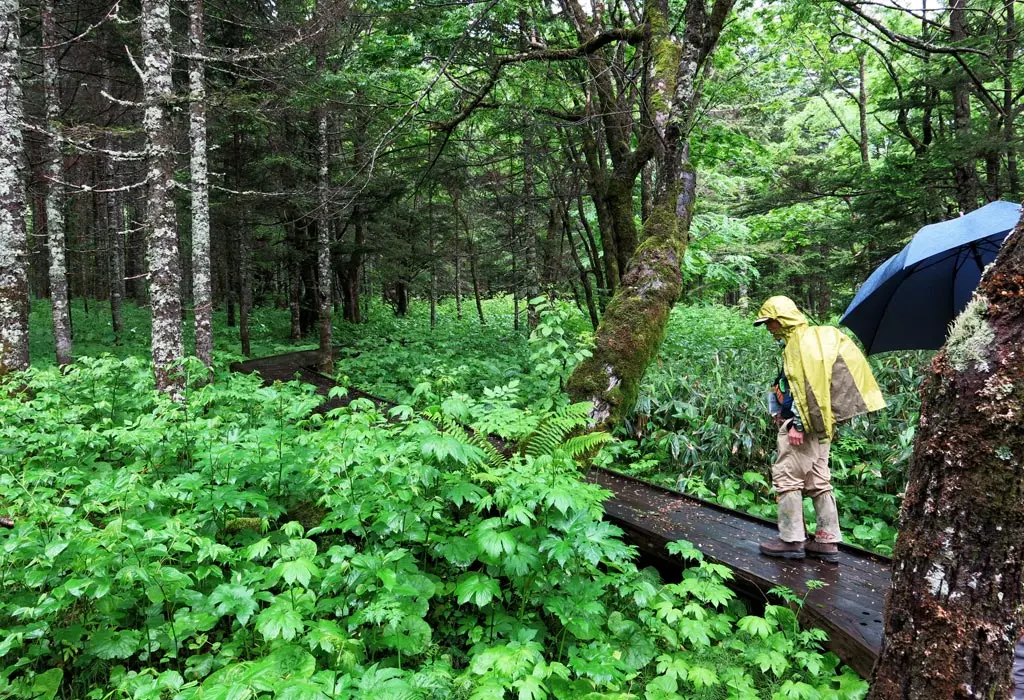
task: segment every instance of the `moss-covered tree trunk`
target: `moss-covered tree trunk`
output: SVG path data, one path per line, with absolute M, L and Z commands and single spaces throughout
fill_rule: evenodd
M 592 424 L 608 428 L 622 420 L 635 403 L 643 373 L 660 348 L 672 307 L 678 299 L 682 286 L 681 263 L 687 242 L 696 190 L 696 175 L 690 162 L 688 136 L 699 100 L 702 75 L 712 55 L 725 20 L 735 0 L 717 0 L 710 9 L 703 0 L 689 0 L 685 5 L 682 36 L 675 35 L 670 27 L 668 2 L 653 0 L 645 8 L 649 23 L 652 63 L 649 84 L 647 128 L 658 131 L 657 168 L 659 176 L 650 214 L 643 224 L 644 241 L 636 249 L 597 330 L 594 354 L 576 367 L 566 386 L 573 400 L 593 402 Z M 632 191 L 621 206 L 629 205 L 632 212 Z
M 884 640 L 868 700 L 958 698 L 1009 698 L 1013 687 L 1010 677 L 1013 648 L 1022 622 L 1024 555 L 1024 352 L 1024 224 L 1018 224 L 982 281 L 977 297 L 958 318 L 923 387 L 921 415 L 893 560 L 893 585 L 886 603 Z

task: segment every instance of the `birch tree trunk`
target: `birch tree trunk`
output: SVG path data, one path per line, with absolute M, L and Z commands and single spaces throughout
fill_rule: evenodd
M 183 387 L 183 377 L 177 368 L 184 354 L 182 331 L 181 275 L 173 195 L 174 175 L 173 126 L 166 106 L 173 92 L 170 11 L 170 0 L 143 0 L 141 21 L 142 29 L 145 103 L 144 124 L 147 140 L 147 151 L 149 198 L 147 208 L 148 258 L 152 320 L 152 351 L 157 389 L 178 397 Z
M 208 368 L 212 363 L 212 316 L 213 306 L 211 276 L 211 257 L 207 133 L 205 101 L 205 68 L 202 56 L 205 49 L 204 30 L 204 0 L 190 0 L 189 47 L 192 55 L 189 65 L 190 105 L 190 141 L 191 149 L 190 174 L 192 233 L 192 269 L 195 337 L 195 354 Z
M 55 14 L 55 0 L 45 0 L 42 7 L 43 76 L 47 139 L 45 148 L 47 189 L 46 200 L 47 239 L 50 261 L 49 270 L 52 317 L 57 364 L 63 366 L 72 362 L 72 346 L 66 256 L 64 206 L 64 181 L 62 129 L 59 123 L 61 113 L 58 77 L 58 60 L 59 42 Z
M 645 241 L 637 248 L 613 298 L 609 302 L 596 333 L 594 354 L 576 366 L 565 387 L 573 400 L 592 402 L 591 424 L 608 428 L 620 422 L 634 406 L 644 372 L 660 347 L 671 309 L 680 295 L 682 285 L 681 262 L 687 243 L 696 192 L 696 173 L 690 161 L 688 136 L 699 102 L 702 71 L 713 54 L 723 25 L 736 0 L 716 0 L 710 11 L 703 0 L 687 0 L 681 38 L 670 31 L 667 0 L 651 0 L 646 7 L 653 60 L 648 83 L 651 87 L 646 103 L 651 106 L 650 125 L 659 135 L 658 170 L 659 176 L 649 218 L 644 223 Z
M 945 346 L 932 362 L 931 372 L 923 384 L 921 413 L 893 558 L 891 590 L 886 602 L 884 637 L 867 700 L 931 700 L 937 698 L 1011 698 L 1012 651 L 1019 634 L 1024 596 L 1024 445 L 1021 418 L 1024 413 L 1024 259 L 1024 221 L 1008 236 L 993 266 L 985 273 L 975 298 L 954 323 Z
M 24 144 L 21 126 L 23 120 L 19 74 L 20 25 L 18 0 L 0 0 L 0 378 L 11 372 L 27 369 L 29 365 L 28 311 L 29 303 L 27 265 L 28 245 L 25 221 L 25 190 L 23 178 L 25 163 Z
M 110 272 L 109 281 L 112 329 L 118 343 L 123 331 L 123 303 L 125 296 L 125 228 L 124 203 L 120 192 L 115 191 L 106 193 L 107 222 L 110 245 Z M 106 156 L 105 165 L 107 172 L 107 180 L 111 189 L 116 189 L 120 180 L 117 176 L 115 165 L 111 156 Z

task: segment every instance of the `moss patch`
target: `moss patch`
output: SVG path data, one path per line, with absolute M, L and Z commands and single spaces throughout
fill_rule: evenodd
M 949 362 L 956 371 L 963 372 L 970 368 L 986 372 L 989 368 L 988 360 L 995 338 L 995 334 L 987 320 L 988 302 L 982 295 L 976 295 L 953 323 L 946 344 L 946 352 Z

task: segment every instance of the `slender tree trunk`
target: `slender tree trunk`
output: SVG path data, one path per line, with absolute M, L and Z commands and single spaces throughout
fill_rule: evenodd
M 871 171 L 870 148 L 868 129 L 868 101 L 866 67 L 866 50 L 861 50 L 858 54 L 859 82 L 858 103 L 859 138 L 859 144 L 862 168 L 866 172 Z
M 61 113 L 59 83 L 58 50 L 59 40 L 55 15 L 55 0 L 45 0 L 42 7 L 43 75 L 47 138 L 45 147 L 47 183 L 46 207 L 47 235 L 50 263 L 49 269 L 53 326 L 57 363 L 62 366 L 72 362 L 72 347 L 65 240 L 63 142 L 60 120 Z M 87 291 L 83 285 L 83 294 Z
M 147 212 L 147 226 L 149 234 L 149 263 L 152 317 L 152 351 L 157 389 L 179 397 L 184 382 L 177 366 L 184 354 L 182 331 L 181 277 L 173 194 L 175 169 L 173 127 L 166 105 L 173 93 L 170 11 L 170 0 L 143 0 L 141 17 L 145 73 L 144 90 L 146 104 L 144 122 L 146 135 L 149 179 L 149 198 Z
M 967 77 L 958 71 L 952 88 L 953 102 L 954 126 L 956 139 L 953 169 L 956 198 L 961 214 L 974 210 L 977 206 L 975 162 L 971 140 L 971 111 L 970 88 Z M 966 0 L 951 0 L 949 7 L 950 38 L 953 43 L 958 43 L 966 40 L 967 36 L 965 17 Z
M 18 0 L 0 0 L 0 81 L 0 378 L 11 372 L 27 369 L 29 365 L 29 343 L 28 324 L 29 302 L 27 269 L 28 243 L 24 216 L 25 188 L 22 176 L 25 162 L 24 147 L 21 125 L 23 121 L 19 69 L 20 26 Z
M 289 247 L 288 270 L 290 325 L 290 341 L 297 342 L 302 339 L 301 310 L 301 293 L 302 287 L 300 255 L 301 246 L 298 237 L 298 227 L 293 219 L 286 224 Z
M 1018 170 L 1017 149 L 1019 145 L 1015 130 L 1013 78 L 1016 53 L 1019 42 L 1015 17 L 1015 4 L 1018 0 L 1005 0 L 1005 40 L 1003 70 L 1003 86 L 1004 146 L 1006 153 L 1008 187 L 1008 195 L 1013 202 L 1021 201 L 1021 192 Z
M 315 110 L 318 138 L 317 223 L 316 227 L 317 235 L 318 317 L 319 337 L 318 360 L 318 370 L 326 374 L 333 374 L 332 329 L 332 305 L 331 288 L 332 272 L 330 242 L 330 216 L 329 212 L 330 198 L 329 152 L 328 129 L 328 113 L 325 105 L 320 103 Z M 326 43 L 321 40 L 317 54 L 316 63 L 318 74 L 322 74 L 326 64 Z
M 600 319 L 594 297 L 588 274 L 581 260 L 572 237 L 572 228 L 567 212 L 563 212 L 563 225 L 565 234 L 568 240 L 568 247 L 573 261 L 577 269 L 584 292 L 587 308 L 592 325 L 595 330 L 598 328 Z
M 1011 680 L 1012 651 L 1020 630 L 1024 591 L 1024 437 L 1019 424 L 1024 410 L 1024 354 L 1024 223 L 1019 223 L 982 279 L 977 296 L 955 322 L 943 350 L 935 357 L 922 389 L 921 419 L 915 442 L 893 558 L 893 577 L 885 613 L 885 630 L 868 700 L 931 700 L 937 698 L 1010 698 L 1014 686 Z
M 247 357 L 251 357 L 251 340 L 249 319 L 253 303 L 252 252 L 250 224 L 244 213 L 240 211 L 239 216 L 239 296 L 239 336 L 242 354 Z
M 599 308 L 604 309 L 604 301 L 609 293 L 600 261 L 600 257 L 597 244 L 590 224 L 586 217 L 582 195 L 577 195 L 577 207 L 579 219 L 584 231 L 584 242 L 591 269 L 594 275 L 598 291 Z
M 476 308 L 481 326 L 486 324 L 482 303 L 479 281 L 477 270 L 477 263 L 478 247 L 475 241 L 471 237 L 470 242 L 470 270 Z M 467 225 L 467 232 L 469 230 Z
M 195 338 L 195 354 L 208 367 L 212 365 L 212 319 L 213 305 L 210 263 L 211 256 L 206 114 L 205 67 L 201 57 L 205 49 L 204 26 L 204 0 L 190 0 L 190 25 L 189 29 L 190 49 L 193 56 L 189 61 L 191 162 L 192 266 Z
M 123 302 L 125 298 L 125 218 L 121 193 L 114 191 L 106 194 L 107 217 L 110 245 L 110 280 L 109 278 L 112 328 L 116 341 L 120 342 L 123 326 Z M 119 182 L 113 160 L 108 156 L 106 160 L 107 179 L 112 189 L 116 189 Z
M 457 319 L 462 320 L 462 299 L 461 288 L 462 284 L 461 273 L 461 256 L 459 232 L 457 225 L 453 230 L 454 238 L 453 254 L 454 258 L 454 288 L 456 307 Z
M 541 295 L 541 288 L 538 249 L 538 240 L 534 212 L 536 201 L 536 189 L 534 179 L 535 166 L 534 162 L 535 148 L 530 130 L 531 124 L 527 121 L 524 126 L 523 153 L 523 205 L 522 230 L 525 234 L 524 263 L 525 294 L 524 299 L 527 303 L 527 320 L 529 332 L 533 330 L 539 322 L 539 316 L 534 305 L 529 302 Z

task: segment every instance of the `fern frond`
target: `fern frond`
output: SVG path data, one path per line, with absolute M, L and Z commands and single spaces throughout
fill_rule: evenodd
M 552 454 L 567 436 L 588 424 L 590 403 L 582 402 L 565 406 L 544 418 L 533 432 L 523 440 L 522 450 L 527 456 L 534 457 Z
M 561 445 L 561 449 L 565 450 L 573 459 L 578 459 L 594 452 L 602 445 L 606 444 L 612 440 L 612 436 L 608 433 L 604 432 L 594 432 L 572 437 L 567 440 Z
M 484 454 L 487 465 L 493 468 L 499 468 L 507 465 L 507 460 L 495 446 L 484 436 L 467 428 L 451 415 L 440 411 L 430 411 L 424 415 L 443 433 L 454 438 L 463 444 L 477 448 Z

